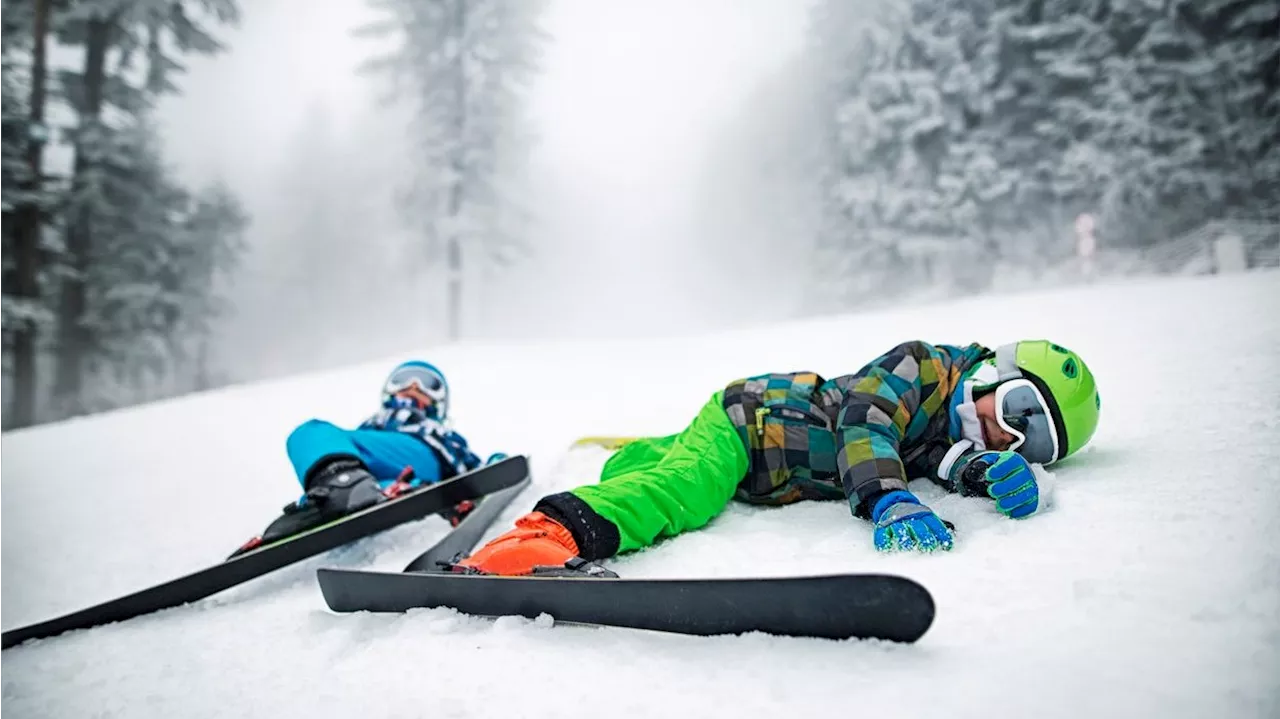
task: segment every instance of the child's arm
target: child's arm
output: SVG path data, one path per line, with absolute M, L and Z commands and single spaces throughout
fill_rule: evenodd
M 910 342 L 897 346 L 855 374 L 832 380 L 842 395 L 837 421 L 837 465 L 852 512 L 873 522 L 875 548 L 882 550 L 943 550 L 953 547 L 953 538 L 944 521 L 906 489 L 908 477 L 899 453 L 903 440 L 921 436 L 938 410 L 943 412 L 957 373 L 952 373 L 949 355 L 925 342 Z
M 844 491 L 855 514 L 866 518 L 876 497 L 892 491 L 906 491 L 908 478 L 900 454 L 901 442 L 921 435 L 935 414 L 946 411 L 946 401 L 952 390 L 951 357 L 943 350 L 921 340 L 898 345 L 854 374 L 832 380 L 842 395 L 836 426 L 837 444 L 837 465 Z
M 459 473 L 476 469 L 484 463 L 478 455 L 471 451 L 465 438 L 455 430 L 447 430 L 439 435 L 440 441 L 456 460 L 457 464 L 456 468 Z

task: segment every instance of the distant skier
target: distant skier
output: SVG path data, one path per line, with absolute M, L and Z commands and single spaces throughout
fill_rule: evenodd
M 736 381 L 714 395 L 688 427 L 677 435 L 639 439 L 626 445 L 605 464 L 599 482 L 543 498 L 509 530 L 452 567 L 453 571 L 507 575 L 546 574 L 617 576 L 593 562 L 704 526 L 732 500 L 778 506 L 806 499 L 847 499 L 854 515 L 872 521 L 876 548 L 882 550 L 947 550 L 953 546 L 952 528 L 908 490 L 907 479 L 927 476 L 950 491 L 993 498 L 998 511 L 1011 518 L 1027 518 L 1040 506 L 1039 487 L 1029 463 L 1051 464 L 1080 450 L 1096 431 L 1100 406 L 1093 376 L 1079 355 L 1046 340 L 1007 344 L 993 351 L 976 343 L 963 347 L 912 341 L 897 346 L 856 373 L 825 381 L 815 373 L 767 374 Z
M 410 489 L 447 479 L 483 465 L 479 457 L 472 452 L 463 436 L 451 429 L 448 422 L 449 390 L 444 375 L 434 365 L 416 359 L 398 365 L 383 384 L 381 408 L 352 431 L 318 419 L 311 419 L 296 427 L 287 439 L 286 450 L 305 494 L 284 507 L 283 514 L 269 525 L 262 533 L 237 550 L 237 554 L 303 531 L 386 500 Z M 465 502 L 447 516 L 455 523 L 467 507 Z M 505 453 L 492 454 L 485 464 L 505 458 Z

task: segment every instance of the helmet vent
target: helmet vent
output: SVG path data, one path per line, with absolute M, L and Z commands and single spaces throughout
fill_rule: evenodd
M 1070 379 L 1075 379 L 1078 374 L 1078 365 L 1074 358 L 1069 358 L 1063 362 L 1061 370 L 1066 377 Z

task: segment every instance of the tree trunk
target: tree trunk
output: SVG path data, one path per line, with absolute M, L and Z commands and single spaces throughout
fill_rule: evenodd
M 467 93 L 464 55 L 467 13 L 465 0 L 453 0 L 455 52 L 454 61 L 454 118 L 455 122 L 451 162 L 453 173 L 449 195 L 448 217 L 450 218 L 447 242 L 449 339 L 455 341 L 461 337 L 462 292 L 462 253 L 459 218 L 464 202 L 466 124 L 467 120 Z
M 106 76 L 105 70 L 106 56 L 115 18 L 93 18 L 88 22 L 83 80 L 84 84 L 84 102 L 79 121 L 80 136 L 76 144 L 73 180 L 74 210 L 67 236 L 67 247 L 71 272 L 63 279 L 59 315 L 58 360 L 54 391 L 62 410 L 75 412 L 82 400 L 84 362 L 90 350 L 90 336 L 83 322 L 87 304 L 87 272 L 92 245 L 93 203 L 82 196 L 86 189 L 87 177 L 93 170 L 94 163 L 86 151 L 86 131 L 95 133 L 100 120 Z
M 49 0 L 36 0 L 34 9 L 32 74 L 26 158 L 30 175 L 23 189 L 30 192 L 30 199 L 18 207 L 15 214 L 13 296 L 35 304 L 39 299 L 40 242 L 42 227 L 42 209 L 39 199 L 42 187 L 42 161 L 43 137 L 37 137 L 30 130 L 43 124 L 46 75 L 46 37 L 48 33 Z M 24 427 L 34 423 L 37 391 L 37 349 L 38 329 L 32 321 L 27 320 L 13 330 L 12 348 L 13 356 L 13 397 L 6 428 Z
M 460 339 L 461 329 L 462 283 L 461 272 L 461 251 L 459 239 L 456 234 L 449 239 L 447 252 L 449 272 L 448 285 L 448 310 L 449 316 L 448 335 L 451 342 Z

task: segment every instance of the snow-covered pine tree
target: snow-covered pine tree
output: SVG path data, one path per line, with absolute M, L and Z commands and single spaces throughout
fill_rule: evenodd
M 507 261 L 523 246 L 507 219 L 521 208 L 507 188 L 517 178 L 528 149 L 528 130 L 522 119 L 523 91 L 536 71 L 544 36 L 538 25 L 545 3 L 541 0 L 370 0 L 370 5 L 383 14 L 382 21 L 359 30 L 364 35 L 380 38 L 389 45 L 386 52 L 365 64 L 366 70 L 384 74 L 391 82 L 390 102 L 411 105 L 412 115 L 407 141 L 415 172 L 405 185 L 402 204 L 406 217 L 422 241 L 423 264 L 434 265 L 443 259 L 447 276 L 448 336 L 461 336 L 464 261 L 483 265 Z
M 1104 226 L 1124 229 L 1109 233 L 1113 244 L 1144 247 L 1187 229 L 1211 216 L 1224 199 L 1222 183 L 1205 163 L 1205 113 L 1201 105 L 1206 84 L 1221 81 L 1201 39 L 1164 8 L 1136 2 L 1116 2 L 1106 8 L 1105 31 L 1113 45 L 1101 60 L 1104 69 L 1082 104 L 1083 111 L 1066 114 L 1068 124 L 1084 128 L 1089 159 L 1106 169 L 1101 184 L 1100 207 Z
M 171 336 L 173 375 L 180 390 L 198 391 L 221 384 L 222 376 L 213 365 L 213 322 L 228 312 L 230 304 L 225 294 L 230 278 L 239 268 L 246 246 L 244 235 L 251 220 L 235 194 L 222 181 L 214 181 L 189 197 L 187 210 L 179 218 L 179 232 L 174 233 L 172 272 L 166 277 L 166 287 L 178 295 L 180 312 Z
M 85 265 L 86 312 L 81 320 L 90 343 L 81 370 L 88 381 L 77 402 L 79 409 L 93 411 L 197 389 L 208 383 L 208 368 L 201 365 L 209 336 L 209 323 L 224 307 L 218 292 L 219 279 L 235 267 L 248 218 L 235 198 L 217 182 L 194 196 L 173 180 L 163 162 L 157 134 L 145 115 L 113 130 L 96 166 L 99 194 L 94 216 L 94 242 Z
M 129 332 L 153 326 L 152 319 L 106 318 L 107 311 L 129 311 L 128 303 L 111 302 L 101 307 L 91 307 L 91 297 L 106 298 L 92 287 L 92 274 L 99 272 L 115 278 L 113 269 L 90 267 L 95 262 L 112 263 L 115 257 L 100 250 L 114 241 L 99 234 L 112 232 L 110 218 L 115 211 L 106 198 L 139 197 L 138 192 L 154 191 L 155 211 L 143 215 L 158 220 L 176 201 L 169 194 L 182 190 L 156 178 L 149 164 L 161 167 L 158 157 L 136 158 L 132 165 L 111 158 L 123 148 L 145 147 L 138 134 L 152 128 L 143 116 L 157 94 L 176 91 L 170 75 L 182 69 L 174 54 L 218 52 L 222 47 L 205 28 L 205 23 L 237 23 L 238 12 L 235 0 L 78 0 L 57 18 L 56 31 L 61 43 L 84 46 L 84 63 L 81 71 L 61 73 L 64 98 L 78 117 L 73 133 L 75 155 L 71 194 L 67 212 L 66 246 L 58 312 L 57 366 L 53 392 L 60 412 L 73 413 L 81 407 L 86 372 L 124 360 L 112 331 Z M 174 230 L 171 222 L 140 234 L 158 242 L 163 231 Z
M 47 39 L 52 0 L 38 0 L 34 3 L 4 0 L 0 40 L 2 61 L 3 164 L 3 319 L 3 358 L 4 396 L 9 399 L 3 410 L 4 428 L 28 426 L 36 420 L 39 341 L 49 334 L 53 318 L 50 296 L 43 283 L 46 258 L 44 231 L 46 221 L 58 199 L 58 190 L 45 180 L 43 166 L 43 147 L 48 138 L 45 116 L 47 75 Z
M 176 218 L 186 210 L 186 193 L 167 178 L 152 127 L 139 123 L 113 129 L 97 147 L 100 154 L 93 160 L 93 189 L 92 242 L 78 258 L 81 281 L 77 285 L 84 294 L 84 312 L 78 319 L 84 350 L 77 371 L 86 381 L 84 389 L 74 397 L 77 411 L 98 411 L 116 406 L 132 395 L 147 398 L 147 388 L 163 381 L 170 357 L 169 332 L 177 326 L 181 312 L 181 289 L 175 287 L 174 276 L 182 271 L 174 251 L 178 236 Z
M 935 94 L 936 109 L 930 132 L 912 139 L 911 146 L 924 170 L 917 180 L 922 204 L 907 216 L 913 219 L 906 226 L 916 238 L 916 264 L 925 281 L 942 290 L 980 290 L 987 286 L 991 268 L 1008 249 L 1000 241 L 1018 179 L 1018 170 L 1001 161 L 1001 148 L 1006 139 L 995 131 L 992 98 L 998 79 L 998 40 L 993 21 L 995 10 L 992 0 L 912 2 L 910 22 L 904 30 L 900 64 Z
M 1025 271 L 1044 268 L 1070 251 L 1069 229 L 1075 206 L 1092 209 L 1097 198 L 1076 197 L 1095 188 L 1092 179 L 1102 171 L 1079 146 L 1079 123 L 1064 116 L 1062 108 L 1079 105 L 1100 72 L 1098 40 L 1106 41 L 1090 20 L 1089 0 L 1058 3 L 988 0 L 984 19 L 980 52 L 985 100 L 982 112 L 966 140 L 983 148 L 981 166 L 992 167 L 1002 174 L 1007 193 L 999 194 L 984 209 L 980 224 L 992 233 L 986 250 L 992 257 L 1005 258 Z
M 892 282 L 895 274 L 905 269 L 896 249 L 898 237 L 889 228 L 887 193 L 894 191 L 900 147 L 892 125 L 900 127 L 912 112 L 899 88 L 885 73 L 893 70 L 908 17 L 894 2 L 852 3 L 829 0 L 815 4 L 810 25 L 819 89 L 821 113 L 827 129 L 823 132 L 829 164 L 822 177 L 823 219 L 818 244 L 818 264 L 830 267 L 824 281 L 834 286 L 834 300 L 848 303 L 873 302 L 875 294 Z
M 1215 218 L 1237 216 L 1265 220 L 1280 212 L 1274 199 L 1280 160 L 1280 101 L 1276 101 L 1280 46 L 1280 5 L 1273 0 L 1152 1 L 1142 0 L 981 0 L 958 2 L 915 0 L 889 8 L 866 3 L 820 2 L 814 44 L 826 78 L 829 157 L 825 246 L 841 253 L 850 270 L 846 284 L 864 298 L 899 272 L 954 285 L 956 279 L 931 271 L 930 258 L 955 267 L 958 257 L 979 256 L 986 265 L 1004 258 L 1033 271 L 1063 260 L 1072 250 L 1071 221 L 1080 212 L 1099 214 L 1105 244 L 1144 248 Z M 871 271 L 872 284 L 853 281 Z
M 1000 115 L 1013 124 L 1003 133 L 1035 156 L 1008 158 L 1007 162 L 1036 167 L 1018 202 L 1032 212 L 1059 209 L 1057 223 L 1079 211 L 1098 211 L 1109 245 L 1148 247 L 1211 219 L 1239 212 L 1265 215 L 1270 183 L 1274 184 L 1278 130 L 1275 82 L 1267 79 L 1280 54 L 1280 4 L 1270 0 L 1152 3 L 1139 0 L 1086 0 L 1026 4 L 1002 0 L 1009 82 L 997 91 Z
M 1181 85 L 1194 100 L 1193 106 L 1198 111 L 1192 118 L 1203 141 L 1203 157 L 1206 174 L 1217 179 L 1222 200 L 1215 215 L 1280 222 L 1280 3 L 1275 0 L 1182 0 L 1171 7 L 1172 29 L 1193 39 L 1158 49 L 1163 56 L 1174 55 L 1166 65 L 1182 79 Z
M 25 13 L 14 13 L 17 9 L 27 10 L 27 3 L 5 0 L 0 17 L 0 198 L 3 216 L 1 246 L 3 300 L 0 304 L 0 328 L 3 340 L 3 428 L 7 429 L 30 425 L 34 407 L 36 363 L 35 340 L 39 326 L 30 316 L 40 307 L 36 268 L 32 265 L 36 256 L 24 242 L 26 238 L 17 229 L 19 213 L 27 203 L 19 200 L 19 193 L 29 186 L 33 173 L 28 163 L 30 114 L 29 108 L 30 92 L 27 49 L 32 41 L 33 33 Z M 17 387 L 24 389 L 22 401 L 14 399 Z M 15 378 L 17 366 L 22 366 L 21 376 Z M 20 360 L 16 355 L 19 347 L 23 356 Z
M 884 292 L 908 282 L 941 292 L 958 284 L 981 285 L 984 279 L 967 277 L 964 260 L 983 252 L 991 260 L 991 236 L 1001 206 L 1014 191 L 1014 180 L 995 156 L 996 138 L 981 133 L 991 110 L 987 90 L 994 82 L 994 52 L 989 30 L 991 10 L 983 3 L 940 2 L 851 4 L 831 1 L 817 6 L 814 24 L 816 52 L 825 81 L 831 164 L 825 178 L 827 206 L 822 255 L 837 253 L 846 269 L 838 280 L 847 302 L 865 304 L 887 296 Z

